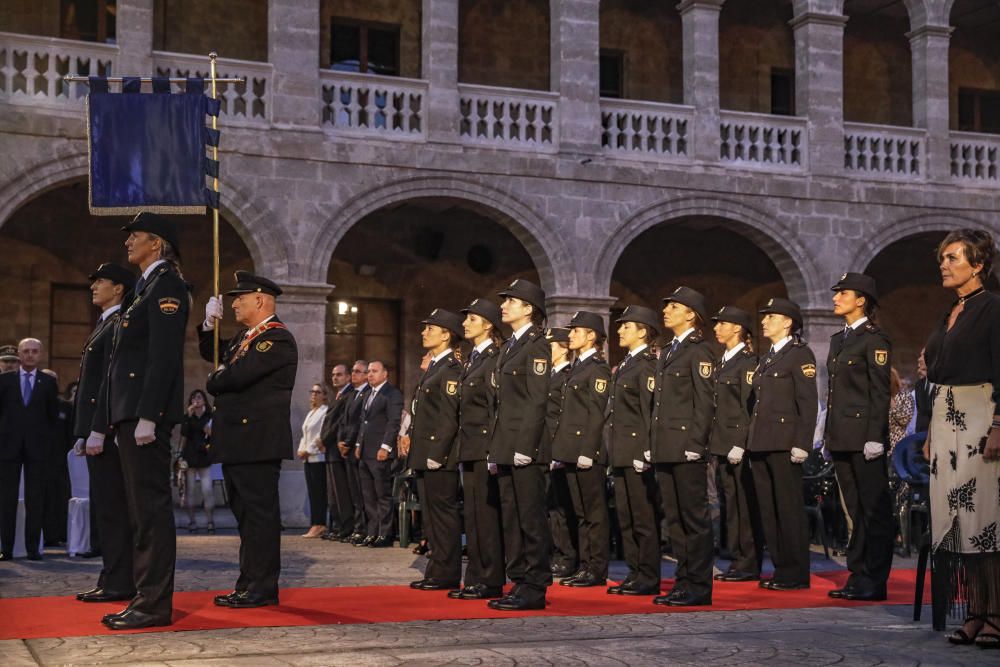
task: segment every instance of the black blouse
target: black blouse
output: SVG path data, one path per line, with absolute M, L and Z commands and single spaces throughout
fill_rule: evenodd
M 186 438 L 181 455 L 191 468 L 201 468 L 208 467 L 211 463 L 207 448 L 206 437 L 204 431 L 205 427 L 212 418 L 212 414 L 207 409 L 201 417 L 186 414 L 181 426 L 181 435 Z
M 983 291 L 967 298 L 964 307 L 951 330 L 947 329 L 949 310 L 931 335 L 926 347 L 925 355 L 928 371 L 928 378 L 932 383 L 948 385 L 971 385 L 985 383 L 993 383 L 993 399 L 996 404 L 995 413 L 1000 411 L 1000 294 Z

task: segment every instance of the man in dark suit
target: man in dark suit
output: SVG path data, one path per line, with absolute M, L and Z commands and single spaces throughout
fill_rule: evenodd
M 38 367 L 42 353 L 41 341 L 28 337 L 18 344 L 20 367 L 18 371 L 0 374 L 0 560 L 12 560 L 14 547 L 19 489 L 22 467 L 24 471 L 25 543 L 29 560 L 41 560 L 39 546 L 43 521 L 45 482 L 45 467 L 49 465 L 50 443 L 57 423 L 59 406 L 57 384 L 53 378 L 41 372 Z
M 391 496 L 392 482 L 392 463 L 397 455 L 397 437 L 399 433 L 403 406 L 403 395 L 397 388 L 388 382 L 388 372 L 383 361 L 375 360 L 368 364 L 368 383 L 371 391 L 364 400 L 361 425 L 356 439 L 354 455 L 359 462 L 359 471 L 367 524 L 364 546 L 378 548 L 391 546 L 394 537 Z
M 77 595 L 77 599 L 86 602 L 105 602 L 131 599 L 135 593 L 132 560 L 132 531 L 128 518 L 125 485 L 117 446 L 110 445 L 98 454 L 87 457 L 92 515 L 96 520 L 101 541 L 100 550 L 104 562 L 95 588 Z M 115 328 L 122 314 L 121 305 L 130 296 L 136 279 L 128 269 L 112 263 L 104 263 L 90 276 L 92 303 L 102 311 L 95 329 L 84 345 L 76 396 L 73 432 L 77 439 L 74 449 L 82 455 L 85 450 L 85 440 L 92 430 L 101 384 L 108 371 Z
M 360 460 L 355 456 L 354 451 L 363 419 L 363 408 L 371 389 L 367 382 L 368 372 L 368 361 L 356 360 L 351 369 L 351 391 L 348 404 L 345 408 L 344 416 L 337 431 L 337 447 L 344 461 L 348 487 L 353 510 L 353 532 L 340 540 L 355 546 L 361 546 L 367 538 L 367 523 L 365 513 L 365 507 L 360 478 Z
M 249 608 L 278 604 L 281 526 L 278 487 L 282 459 L 292 459 L 292 436 L 290 422 L 290 407 L 297 369 L 298 353 L 295 338 L 275 313 L 275 299 L 283 292 L 274 282 L 246 271 L 236 271 L 236 287 L 228 292 L 236 320 L 245 327 L 229 340 L 219 342 L 219 367 L 210 374 L 205 388 L 215 397 L 210 457 L 221 464 L 231 509 L 236 517 L 241 540 L 239 561 L 240 573 L 232 593 L 214 597 L 215 605 L 232 608 Z M 198 331 L 201 356 L 207 360 L 213 359 L 213 331 L 222 318 L 221 298 L 212 297 L 206 306 L 206 319 Z
M 345 364 L 337 364 L 331 371 L 331 384 L 334 390 L 332 401 L 325 416 L 321 429 L 321 439 L 325 450 L 329 515 L 328 532 L 321 537 L 328 540 L 338 540 L 351 534 L 354 529 L 354 509 L 350 493 L 344 459 L 338 447 L 338 432 L 346 411 L 353 397 L 353 389 L 349 381 L 349 374 Z

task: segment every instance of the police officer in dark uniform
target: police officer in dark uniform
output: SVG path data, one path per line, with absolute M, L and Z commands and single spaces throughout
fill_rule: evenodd
M 828 592 L 831 597 L 855 600 L 886 600 L 886 581 L 890 573 L 895 532 L 886 461 L 890 399 L 891 344 L 886 334 L 872 321 L 877 305 L 876 280 L 862 273 L 844 273 L 833 288 L 834 312 L 846 319 L 845 329 L 832 335 L 827 363 L 829 380 L 825 435 L 825 446 L 832 456 L 838 480 L 853 527 L 847 551 L 847 565 L 851 573 L 845 587 Z
M 111 629 L 132 629 L 171 624 L 176 541 L 170 482 L 170 432 L 184 417 L 184 382 L 183 351 L 190 304 L 189 292 L 177 265 L 180 260 L 177 229 L 171 220 L 151 213 L 141 213 L 122 230 L 130 232 L 125 244 L 129 261 L 143 271 L 135 286 L 135 294 L 116 326 L 108 372 L 100 391 L 91 432 L 86 444 L 88 453 L 96 454 L 105 448 L 105 435 L 113 425 L 124 478 L 129 515 L 133 529 L 133 567 L 136 596 L 122 613 L 106 615 L 101 621 Z
M 654 598 L 654 603 L 675 606 L 702 606 L 711 604 L 714 556 L 713 531 L 707 503 L 707 480 L 708 444 L 714 408 L 712 378 L 714 355 L 702 333 L 708 317 L 703 294 L 682 285 L 664 300 L 663 324 L 675 336 L 658 361 L 652 427 L 652 457 L 661 494 L 661 500 L 677 565 L 674 588 L 668 594 Z
M 214 597 L 215 605 L 233 608 L 248 608 L 277 604 L 280 567 L 280 520 L 278 483 L 282 459 L 292 459 L 290 408 L 298 361 L 297 345 L 293 335 L 275 314 L 275 300 L 283 291 L 272 281 L 245 271 L 236 271 L 236 287 L 226 293 L 233 298 L 232 307 L 236 319 L 243 327 L 232 339 L 219 341 L 219 367 L 209 375 L 205 389 L 215 397 L 210 455 L 213 461 L 221 463 L 230 506 L 237 520 L 241 541 L 239 554 L 240 574 L 232 593 Z M 214 343 L 212 331 L 222 320 L 222 300 L 213 296 L 206 306 L 206 318 L 199 330 L 199 346 L 203 359 L 212 360 Z
M 545 294 L 541 288 L 527 280 L 517 278 L 499 295 L 504 298 L 501 308 L 503 322 L 514 331 L 501 350 L 493 376 L 496 391 L 495 424 L 489 451 L 489 461 L 497 465 L 508 576 L 515 584 L 506 597 L 488 602 L 492 609 L 511 611 L 544 608 L 546 591 L 552 580 L 550 561 L 551 538 L 547 521 L 545 490 L 545 472 L 551 458 L 549 443 L 542 442 L 549 382 L 549 346 L 541 326 L 545 316 Z
M 551 570 L 556 577 L 568 577 L 578 573 L 578 522 L 569 488 L 565 465 L 561 461 L 552 460 L 547 476 L 547 497 L 550 532 L 552 537 L 552 555 Z M 550 343 L 551 361 L 550 379 L 543 442 L 551 443 L 558 426 L 562 410 L 563 394 L 571 368 L 573 354 L 569 347 L 569 328 L 554 327 L 547 330 L 545 339 Z
M 609 522 L 606 492 L 607 453 L 604 444 L 604 427 L 611 372 L 601 353 L 606 336 L 603 317 L 594 312 L 578 311 L 570 321 L 569 346 L 576 358 L 563 387 L 561 413 L 552 443 L 552 458 L 564 462 L 571 497 L 578 523 L 579 569 L 574 576 L 563 579 L 559 584 L 572 587 L 605 586 L 608 572 Z
M 459 388 L 462 366 L 454 351 L 464 334 L 462 315 L 442 309 L 436 309 L 423 322 L 422 346 L 432 358 L 415 391 L 411 407 L 410 448 L 408 458 L 409 466 L 417 474 L 418 492 L 421 499 L 424 532 L 431 547 L 423 579 L 410 583 L 411 588 L 430 591 L 458 589 L 461 579 L 462 523 L 459 501 L 458 442 L 459 416 Z
M 622 536 L 623 550 L 629 573 L 622 583 L 608 587 L 608 594 L 639 595 L 660 595 L 661 560 L 656 512 L 656 482 L 653 470 L 643 453 L 650 451 L 650 435 L 657 360 L 650 347 L 663 321 L 653 309 L 629 304 L 618 319 L 619 344 L 629 351 L 613 373 L 607 412 L 616 509 Z
M 810 564 L 808 529 L 805 512 L 802 482 L 802 465 L 812 447 L 818 409 L 815 357 L 801 337 L 802 317 L 798 305 L 789 299 L 771 298 L 761 311 L 764 338 L 771 343 L 770 349 L 760 360 L 754 376 L 755 401 L 747 444 L 766 542 L 774 567 L 774 578 L 760 581 L 760 588 L 781 591 L 809 588 Z
M 502 536 L 500 524 L 500 500 L 496 477 L 490 474 L 487 456 L 493 422 L 493 390 L 490 380 L 502 342 L 500 331 L 502 319 L 499 307 L 491 301 L 481 298 L 473 300 L 464 310 L 463 337 L 474 347 L 460 374 L 458 456 L 462 469 L 462 484 L 464 496 L 464 521 L 468 560 L 462 588 L 450 591 L 448 597 L 454 599 L 488 599 L 501 597 L 505 578 Z
M 102 544 L 100 549 L 103 565 L 95 588 L 77 595 L 77 599 L 86 602 L 98 602 L 130 600 L 135 594 L 132 560 L 132 534 L 127 514 L 127 500 L 118 447 L 109 443 L 101 453 L 87 457 L 91 504 Z M 130 270 L 113 263 L 103 263 L 90 276 L 92 301 L 103 313 L 83 349 L 74 414 L 74 435 L 78 438 L 74 447 L 79 454 L 85 453 L 85 441 L 93 427 L 101 383 L 106 376 L 111 355 L 115 327 L 120 319 L 122 304 L 130 298 L 136 279 Z
M 728 570 L 715 576 L 716 581 L 754 581 L 760 578 L 762 539 L 760 532 L 759 511 L 754 493 L 749 457 L 745 455 L 749 424 L 753 408 L 753 377 L 758 361 L 752 347 L 753 320 L 750 314 L 740 308 L 725 306 L 712 317 L 716 339 L 726 350 L 715 365 L 714 380 L 714 398 L 715 410 L 710 440 L 710 452 L 717 458 L 725 502 L 725 519 L 727 546 L 731 559 Z

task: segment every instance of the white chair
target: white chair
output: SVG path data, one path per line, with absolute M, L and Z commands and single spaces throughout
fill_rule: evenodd
M 67 552 L 70 557 L 75 556 L 79 553 L 90 551 L 91 547 L 90 542 L 89 478 L 87 464 L 85 456 L 78 456 L 71 450 L 67 455 L 67 461 L 69 472 L 71 488 L 71 497 L 68 505 Z
M 24 536 L 25 524 L 24 483 L 24 473 L 22 470 L 19 486 L 18 504 L 16 516 L 15 541 L 13 553 L 14 557 L 25 557 L 27 553 Z M 44 538 L 40 535 L 38 549 L 38 553 L 44 553 Z

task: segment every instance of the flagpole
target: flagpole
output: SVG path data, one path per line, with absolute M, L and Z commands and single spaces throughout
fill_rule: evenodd
M 213 296 L 220 296 L 220 248 L 219 215 L 218 207 L 213 207 Z M 210 62 L 211 94 L 212 100 L 217 99 L 217 88 L 216 67 L 217 53 L 213 51 L 209 54 Z M 219 330 L 221 321 L 216 324 L 213 330 L 213 364 L 216 369 L 219 365 L 219 343 L 220 337 Z M 213 189 L 218 195 L 219 191 L 219 179 L 217 174 L 213 179 Z M 212 157 L 218 166 L 218 146 L 214 145 L 212 149 Z M 217 130 L 218 115 L 211 115 L 212 130 Z

